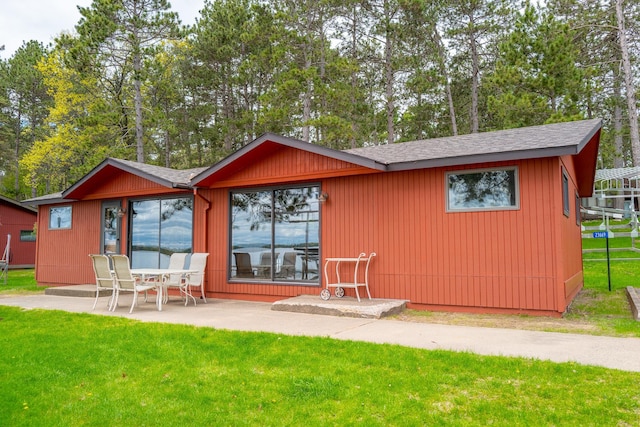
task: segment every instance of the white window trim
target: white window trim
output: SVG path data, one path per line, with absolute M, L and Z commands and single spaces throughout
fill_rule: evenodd
M 73 208 L 70 204 L 65 206 L 53 206 L 49 208 L 48 227 L 49 230 L 68 230 L 72 228 L 73 220 Z M 69 210 L 69 226 L 67 227 L 54 227 L 50 226 L 52 225 L 51 221 L 52 219 L 51 214 L 51 210 L 54 209 L 58 209 L 60 208 L 68 208 Z
M 445 173 L 445 208 L 447 213 L 474 212 L 501 211 L 505 211 L 520 210 L 520 195 L 519 174 L 519 170 L 518 166 L 507 166 L 505 167 L 484 168 L 474 169 L 468 169 L 449 171 Z M 449 175 L 457 175 L 488 172 L 491 171 L 514 171 L 515 187 L 515 205 L 511 206 L 499 206 L 470 208 L 450 208 L 449 197 Z

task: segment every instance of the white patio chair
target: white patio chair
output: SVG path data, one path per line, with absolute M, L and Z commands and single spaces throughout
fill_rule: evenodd
M 193 299 L 195 306 L 196 304 L 196 300 L 192 292 L 192 288 L 200 288 L 201 297 L 205 303 L 207 302 L 204 290 L 204 276 L 208 253 L 192 253 L 190 264 L 188 270 L 193 270 L 198 272 L 196 273 L 191 273 L 186 276 L 184 289 L 187 298 L 184 305 L 187 305 L 189 297 Z
M 111 311 L 116 307 L 113 303 L 117 300 L 117 287 L 112 273 L 110 269 L 109 260 L 106 255 L 91 254 L 88 256 L 92 259 L 92 264 L 95 276 L 96 286 L 96 295 L 92 309 L 93 311 L 97 304 L 100 295 L 100 291 L 105 290 L 111 290 L 111 295 L 108 301 L 108 310 Z
M 182 297 L 185 292 L 184 288 L 185 284 L 184 276 L 181 274 L 170 274 L 164 284 L 166 292 L 164 292 L 164 299 L 163 303 L 168 303 L 169 298 L 168 288 L 178 288 Z M 188 254 L 186 253 L 180 253 L 176 252 L 171 255 L 168 268 L 171 269 L 184 269 L 185 262 Z
M 115 279 L 117 286 L 116 300 L 114 302 L 114 311 L 117 304 L 117 298 L 121 292 L 133 292 L 133 301 L 129 312 L 132 313 L 134 306 L 137 305 L 138 293 L 144 292 L 146 303 L 147 297 L 147 291 L 154 289 L 159 284 L 141 281 L 141 279 L 133 276 L 131 272 L 129 258 L 125 255 L 111 255 L 114 271 Z

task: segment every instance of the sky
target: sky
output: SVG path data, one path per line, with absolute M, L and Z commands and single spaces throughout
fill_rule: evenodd
M 87 7 L 91 6 L 92 0 L 12 0 L 3 2 L 0 8 L 0 46 L 5 45 L 5 50 L 0 52 L 0 58 L 9 59 L 23 43 L 30 40 L 36 40 L 42 42 L 45 46 L 53 42 L 55 37 L 64 32 L 72 32 L 81 17 L 76 6 Z M 204 6 L 204 0 L 169 0 L 173 11 L 177 12 L 183 24 L 188 25 L 194 24 L 199 12 Z

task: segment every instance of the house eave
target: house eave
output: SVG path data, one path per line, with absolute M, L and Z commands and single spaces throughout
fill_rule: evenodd
M 542 149 L 525 150 L 494 153 L 488 153 L 472 155 L 431 159 L 420 160 L 411 162 L 404 162 L 392 163 L 388 165 L 388 171 L 398 171 L 433 168 L 444 167 L 461 166 L 484 163 L 512 161 L 572 155 L 577 154 L 575 146 L 567 146 Z

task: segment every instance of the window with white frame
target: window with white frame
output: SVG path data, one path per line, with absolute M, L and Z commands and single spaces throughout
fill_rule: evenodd
M 519 208 L 518 170 L 515 166 L 506 168 L 499 168 L 450 172 L 446 174 L 447 190 L 447 211 L 454 211 L 510 210 Z
M 58 229 L 70 229 L 72 224 L 72 206 L 59 206 L 57 207 L 51 207 L 49 210 L 49 229 L 53 230 Z

